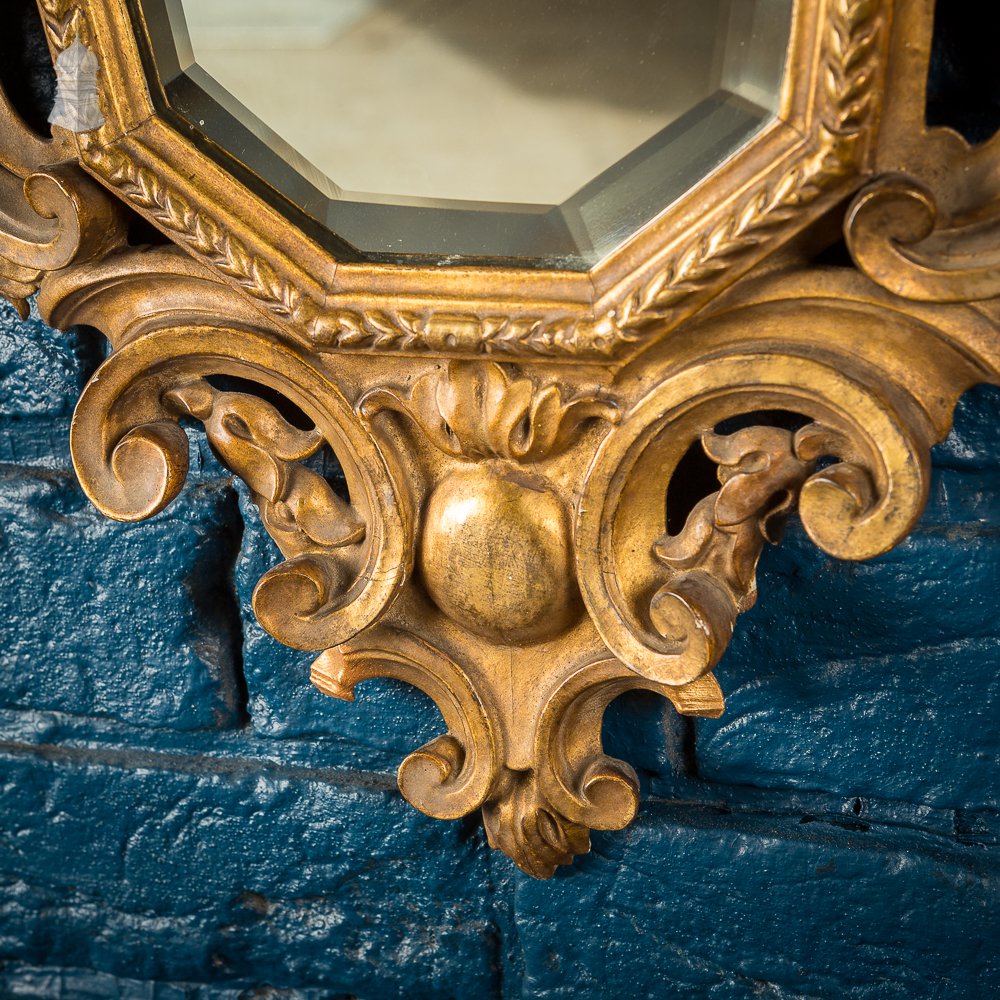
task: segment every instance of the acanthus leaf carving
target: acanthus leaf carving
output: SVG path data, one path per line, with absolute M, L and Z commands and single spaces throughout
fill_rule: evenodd
M 177 420 L 188 416 L 203 422 L 210 443 L 223 463 L 247 483 L 264 524 L 287 559 L 263 576 L 254 593 L 254 610 L 263 626 L 282 641 L 297 648 L 322 650 L 350 638 L 382 616 L 408 575 L 411 547 L 408 499 L 375 442 L 366 433 L 337 388 L 293 350 L 277 350 L 269 332 L 231 329 L 223 342 L 213 330 L 212 343 L 240 344 L 239 360 L 206 346 L 204 327 L 170 328 L 170 315 L 119 347 L 83 392 L 73 423 L 70 444 L 83 489 L 105 513 L 122 520 L 140 520 L 162 509 L 177 496 L 187 472 L 188 441 Z M 217 390 L 204 376 L 233 375 L 282 392 L 288 385 L 308 394 L 314 428 L 304 430 L 288 422 L 271 403 L 250 393 Z M 341 498 L 307 461 L 325 446 L 343 458 L 351 502 Z M 108 294 L 118 296 L 123 276 L 108 285 Z M 191 283 L 201 296 L 203 277 Z M 156 358 L 172 358 L 167 371 Z M 77 308 L 94 308 L 93 296 Z
M 56 52 L 61 52 L 67 49 L 74 40 L 79 38 L 86 43 L 90 38 L 90 30 L 83 7 L 69 0 L 38 0 L 49 42 Z
M 816 459 L 845 451 L 843 435 L 814 422 L 795 432 L 772 426 L 748 427 L 728 435 L 709 432 L 701 438 L 706 453 L 717 465 L 721 489 L 697 502 L 680 533 L 663 536 L 654 543 L 655 557 L 673 572 L 670 580 L 657 590 L 650 603 L 650 621 L 660 636 L 683 649 L 698 627 L 709 631 L 715 644 L 723 648 L 728 642 L 736 616 L 750 609 L 757 599 L 756 568 L 764 543 L 779 543 L 784 522 L 792 511 L 804 484 L 816 473 Z M 853 490 L 856 501 L 865 509 L 872 503 L 872 489 L 865 470 L 841 462 L 833 476 Z M 706 669 L 713 665 L 711 655 L 705 662 Z
M 590 850 L 589 830 L 586 826 L 572 821 L 552 809 L 540 794 L 532 772 L 509 772 L 505 774 L 506 783 L 501 793 L 483 809 L 483 820 L 490 846 L 505 853 L 514 860 L 522 870 L 537 878 L 550 878 L 558 866 L 571 864 L 575 856 L 586 853 Z
M 225 464 L 250 487 L 253 500 L 260 510 L 263 522 L 286 555 L 299 555 L 306 551 L 333 549 L 363 541 L 366 525 L 320 474 L 303 464 L 327 444 L 317 429 L 301 430 L 289 424 L 270 403 L 245 393 L 217 391 L 203 378 L 169 390 L 164 398 L 167 404 L 203 423 L 210 443 Z

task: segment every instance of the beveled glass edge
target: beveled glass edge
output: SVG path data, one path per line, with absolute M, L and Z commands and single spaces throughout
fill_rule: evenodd
M 348 263 L 522 267 L 540 270 L 588 271 L 639 232 L 678 199 L 738 153 L 756 135 L 779 119 L 779 115 L 732 94 L 717 91 L 596 177 L 560 206 L 391 199 L 343 191 L 240 103 L 196 63 L 190 45 L 178 44 L 174 26 L 184 18 L 180 0 L 126 0 L 157 111 L 178 131 L 337 258 Z M 696 160 L 668 167 L 671 149 L 697 129 L 710 139 Z M 630 199 L 627 185 L 637 171 L 655 173 L 655 183 Z M 527 255 L 512 248 L 534 241 L 539 253 Z M 392 242 L 418 247 L 407 251 L 392 251 Z M 245 151 L 242 160 L 228 151 L 230 144 Z M 377 234 L 375 239 L 363 240 L 362 227 Z M 448 245 L 426 240 L 441 235 Z

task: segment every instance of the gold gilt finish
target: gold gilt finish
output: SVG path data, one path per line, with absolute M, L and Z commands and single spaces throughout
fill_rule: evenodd
M 310 677 L 323 692 L 350 701 L 361 680 L 396 676 L 425 690 L 442 710 L 445 733 L 402 761 L 398 785 L 418 810 L 451 819 L 481 808 L 491 843 L 540 878 L 589 848 L 589 830 L 624 828 L 638 810 L 638 781 L 628 764 L 604 755 L 599 730 L 606 705 L 629 688 L 661 693 L 683 714 L 719 716 L 724 700 L 713 674 L 739 615 L 756 601 L 755 563 L 793 509 L 818 547 L 841 559 L 868 559 L 900 542 L 920 515 L 928 489 L 929 447 L 947 433 L 956 398 L 975 382 L 1000 381 L 1000 141 L 971 149 L 953 132 L 925 128 L 923 102 L 933 12 L 931 0 L 799 0 L 780 120 L 588 274 L 471 267 L 426 268 L 338 263 L 155 115 L 132 26 L 119 0 L 38 0 L 54 56 L 79 37 L 99 56 L 103 127 L 80 137 L 57 128 L 51 141 L 32 135 L 0 94 L 0 290 L 21 309 L 36 290 L 41 314 L 54 325 L 93 324 L 115 348 L 81 396 L 70 436 L 76 471 L 89 498 L 109 516 L 134 522 L 160 511 L 183 487 L 189 450 L 180 419 L 200 421 L 219 458 L 245 482 L 285 560 L 258 582 L 253 607 L 264 628 L 289 646 L 317 652 Z M 693 503 L 681 527 L 667 532 L 667 489 L 692 446 L 717 466 L 718 489 Z M 309 460 L 331 448 L 344 470 L 350 498 L 339 496 Z M 171 241 L 151 248 L 130 245 L 128 219 L 138 212 Z M 814 257 L 845 233 L 853 266 L 817 266 Z M 310 418 L 309 430 L 292 424 L 271 401 L 276 391 Z M 236 375 L 268 391 L 222 391 L 211 378 Z M 775 410 L 798 414 L 797 422 L 767 420 Z

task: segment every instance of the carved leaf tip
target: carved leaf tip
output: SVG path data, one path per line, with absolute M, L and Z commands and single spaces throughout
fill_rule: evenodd
M 577 440 L 585 424 L 595 420 L 615 424 L 620 417 L 616 403 L 595 393 L 583 393 L 564 402 L 559 386 L 552 384 L 540 386 L 531 378 L 513 378 L 499 363 L 451 362 L 443 375 L 436 371 L 420 377 L 408 395 L 391 388 L 380 388 L 367 393 L 358 404 L 359 413 L 368 420 L 384 409 L 408 415 L 438 449 L 449 455 L 471 459 L 498 458 L 516 462 L 536 462 L 562 452 Z
M 815 470 L 815 462 L 838 437 L 817 424 L 795 432 L 771 426 L 753 426 L 728 434 L 706 433 L 701 440 L 706 453 L 718 466 L 719 490 L 696 503 L 680 533 L 661 537 L 653 545 L 654 556 L 673 573 L 654 595 L 649 606 L 650 624 L 674 651 L 677 679 L 695 683 L 710 671 L 726 647 L 737 615 L 749 609 L 756 601 L 756 566 L 764 544 L 779 541 L 784 523 L 801 490 Z M 694 706 L 712 714 L 722 706 L 714 685 L 709 683 L 707 704 Z
M 342 651 L 338 648 L 332 648 L 322 652 L 313 662 L 310 667 L 310 681 L 321 692 L 337 699 L 350 702 L 355 700 L 353 682 L 347 677 L 347 665 Z
M 311 548 L 330 549 L 362 541 L 366 526 L 350 505 L 336 495 L 323 476 L 300 463 L 316 454 L 326 442 L 317 428 L 304 429 L 293 426 L 269 402 L 246 393 L 221 391 L 202 378 L 166 391 L 163 402 L 179 414 L 192 416 L 204 424 L 210 444 L 226 466 L 249 485 L 268 530 L 294 554 Z

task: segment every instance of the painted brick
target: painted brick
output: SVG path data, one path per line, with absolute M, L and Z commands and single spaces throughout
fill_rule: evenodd
M 654 787 L 662 793 L 670 786 L 672 777 L 686 775 L 690 765 L 688 760 L 691 724 L 690 720 L 678 715 L 666 700 L 652 692 L 634 691 L 623 695 L 610 705 L 605 714 L 602 735 L 605 752 L 628 762 L 637 773 L 644 796 Z
M 360 747 L 353 741 L 327 735 L 322 739 L 278 739 L 258 736 L 251 726 L 195 729 L 152 728 L 146 725 L 126 723 L 104 716 L 70 714 L 60 711 L 0 707 L 0 744 L 32 748 L 41 754 L 54 745 L 129 759 L 139 767 L 146 754 L 183 760 L 194 757 L 205 770 L 225 769 L 234 760 L 257 760 L 261 768 L 287 767 L 309 771 L 338 781 L 348 774 L 394 787 L 400 754 L 368 746 Z
M 0 964 L 0 995 L 9 1000 L 352 1000 L 348 994 L 332 994 L 323 988 L 291 991 L 274 989 L 266 986 L 236 986 L 229 988 L 208 984 L 143 981 L 85 969 L 28 966 L 22 963 Z
M 948 438 L 934 449 L 935 463 L 940 467 L 963 469 L 996 469 L 1000 464 L 1000 450 L 997 446 L 996 429 L 1000 424 L 1000 387 L 988 385 L 979 385 L 968 391 L 959 401 L 954 414 L 954 426 Z
M 10 1000 L 208 1000 L 209 994 L 213 1000 L 246 1000 L 246 991 L 242 989 L 217 990 L 190 983 L 178 984 L 166 984 L 113 976 L 92 970 L 29 966 L 22 963 L 0 963 L 0 995 Z
M 142 981 L 211 983 L 220 990 L 230 984 L 325 991 L 373 998 L 490 996 L 497 993 L 497 941 L 481 831 L 462 824 L 433 821 L 415 811 L 387 786 L 326 782 L 267 769 L 255 760 L 209 770 L 194 757 L 184 772 L 176 760 L 107 763 L 52 747 L 49 754 L 0 755 L 0 815 L 6 817 L 0 837 L 0 958 L 36 966 L 79 968 Z
M 64 333 L 53 330 L 41 321 L 33 304 L 30 318 L 22 321 L 9 303 L 0 298 L 0 413 L 4 416 L 64 416 L 70 413 L 89 374 L 99 362 L 102 338 L 96 331 L 80 328 Z
M 7 577 L 0 598 L 0 705 L 106 716 L 144 725 L 189 729 L 239 723 L 241 716 L 239 683 L 235 672 L 238 661 L 238 612 L 230 590 L 230 575 L 239 529 L 233 494 L 224 481 L 196 486 L 154 520 L 137 526 L 116 523 L 100 515 L 82 495 L 71 473 L 22 471 L 0 466 L 0 553 Z
M 1000 804 L 1000 734 L 995 723 L 1000 709 L 1000 529 L 1000 486 L 996 476 L 938 470 L 931 504 L 920 526 L 904 544 L 879 559 L 860 564 L 839 563 L 820 554 L 799 529 L 762 561 L 760 603 L 743 620 L 717 672 L 727 696 L 727 712 L 720 720 L 698 720 L 696 750 L 699 774 L 708 780 L 779 787 L 783 785 L 912 801 L 939 807 L 999 808 Z
M 995 851 L 964 847 L 947 838 L 915 833 L 851 830 L 789 818 L 723 814 L 689 803 L 648 805 L 637 823 L 623 837 L 597 835 L 594 854 L 581 862 L 578 870 L 547 885 L 519 879 L 511 887 L 523 954 L 519 986 L 511 995 L 551 1000 L 587 997 L 709 997 L 715 1000 L 822 998 L 971 1000 L 996 995 L 1000 932 L 1000 896 Z
M 997 809 L 1000 805 L 999 753 L 995 722 L 1000 696 L 996 675 L 1000 644 L 993 639 L 988 643 L 957 643 L 905 657 L 855 658 L 800 667 L 797 676 L 778 675 L 765 668 L 744 683 L 733 685 L 730 678 L 727 716 L 711 724 L 699 724 L 696 748 L 699 775 L 705 780 L 762 786 L 819 789 L 843 795 L 881 796 L 943 808 Z M 964 675 L 963 667 L 993 676 L 985 687 L 978 677 Z
M 36 468 L 66 471 L 73 467 L 69 447 L 70 417 L 14 418 L 0 417 L 0 464 L 24 468 Z

